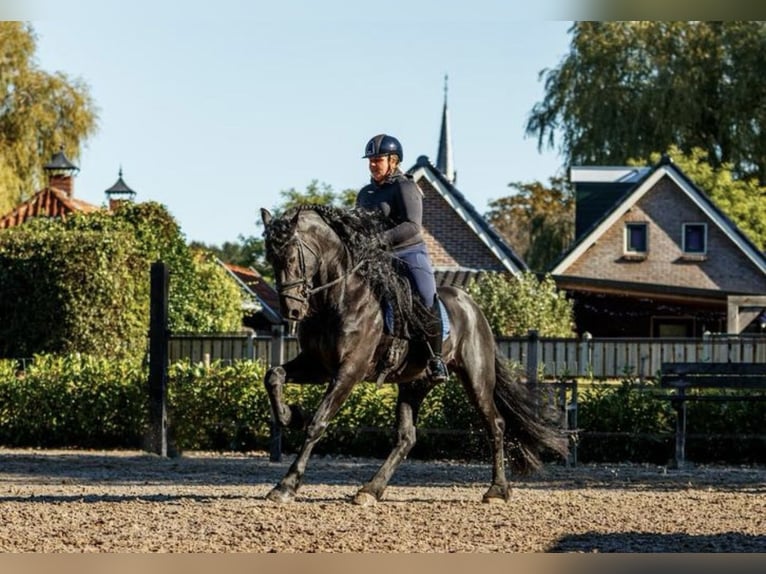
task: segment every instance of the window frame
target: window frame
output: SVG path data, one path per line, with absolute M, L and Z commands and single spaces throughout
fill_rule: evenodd
M 706 222 L 682 222 L 681 237 L 681 245 L 683 256 L 706 256 L 708 253 L 708 226 Z M 687 245 L 687 229 L 692 227 L 702 227 L 702 250 L 689 251 Z
M 641 222 L 633 221 L 625 223 L 624 232 L 623 253 L 627 256 L 637 256 L 644 257 L 648 254 L 649 248 L 649 227 L 647 222 Z M 643 229 L 643 237 L 644 249 L 642 250 L 631 248 L 631 228 L 636 229 Z

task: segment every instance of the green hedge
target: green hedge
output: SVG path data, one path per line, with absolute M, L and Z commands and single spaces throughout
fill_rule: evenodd
M 675 445 L 675 413 L 669 400 L 659 400 L 656 395 L 664 393 L 651 381 L 641 381 L 628 377 L 614 384 L 597 383 L 580 385 L 578 416 L 578 427 L 582 430 L 578 453 L 582 462 L 631 461 L 664 464 L 673 458 Z M 766 462 L 766 407 L 766 401 L 732 401 L 721 402 L 688 401 L 686 455 L 689 460 L 704 463 L 724 462 L 749 464 Z M 720 394 L 720 391 L 712 390 L 710 394 Z
M 177 224 L 165 207 L 155 203 L 123 202 L 115 212 L 76 213 L 62 219 L 34 218 L 21 226 L 0 230 L 0 358 L 30 357 L 36 354 L 69 354 L 77 352 L 116 358 L 140 359 L 145 353 L 150 300 L 150 265 L 157 260 L 164 260 L 170 268 L 168 307 L 169 329 L 174 332 L 225 332 L 239 329 L 242 321 L 242 294 L 223 268 L 209 256 L 189 249 Z
M 78 354 L 60 356 L 40 355 L 21 373 L 15 361 L 0 359 L 0 445 L 29 447 L 144 448 L 147 423 L 147 367 L 132 360 L 109 360 Z M 178 450 L 252 451 L 268 449 L 270 416 L 263 380 L 265 368 L 261 362 L 242 361 L 227 365 L 217 362 L 207 367 L 180 362 L 170 367 L 168 392 L 172 439 Z M 618 384 L 580 384 L 579 417 L 580 439 L 578 453 L 580 462 L 613 461 L 667 463 L 673 456 L 674 414 L 668 402 L 652 397 L 655 388 L 629 378 Z M 753 435 L 766 435 L 766 402 L 701 403 L 689 403 L 687 457 L 696 462 L 766 463 L 764 440 Z M 432 390 L 421 411 L 418 442 L 411 456 L 417 458 L 490 459 L 483 425 L 458 382 L 453 380 Z M 358 384 L 331 424 L 314 452 L 385 457 L 393 444 L 396 395 L 395 385 Z M 312 412 L 324 394 L 325 385 L 285 386 L 286 400 Z M 303 432 L 283 431 L 283 450 L 292 453 L 302 444 Z

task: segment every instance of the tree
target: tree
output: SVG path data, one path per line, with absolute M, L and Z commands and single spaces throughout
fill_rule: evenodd
M 471 281 L 467 288 L 468 293 L 475 299 L 484 312 L 496 336 L 525 336 L 530 329 L 538 330 L 540 336 L 555 337 L 565 337 L 572 336 L 574 318 L 572 302 L 556 289 L 555 283 L 549 275 L 539 279 L 534 273 L 524 272 L 514 277 L 497 273 L 489 273 Z
M 508 185 L 517 192 L 489 203 L 490 210 L 486 215 L 487 219 L 519 254 L 531 269 L 543 272 L 571 243 L 574 233 L 574 201 L 572 192 L 567 181 L 562 178 L 551 178 L 549 188 L 538 182 L 525 183 L 515 182 Z
M 39 69 L 35 63 L 36 39 L 31 25 L 22 22 L 2 21 L 0 28 L 0 213 L 5 213 L 30 196 L 44 185 L 44 172 L 42 167 L 61 147 L 68 157 L 75 162 L 79 157 L 81 144 L 96 132 L 97 112 L 87 85 L 60 72 L 50 74 Z
M 623 21 L 619 22 L 578 22 L 573 25 L 570 51 L 557 68 L 543 70 L 539 76 L 545 80 L 545 98 L 533 106 L 526 128 L 527 135 L 536 135 L 539 147 L 555 147 L 555 138 L 560 135 L 560 149 L 566 164 L 624 165 L 629 158 L 645 157 L 674 145 L 687 155 L 694 148 L 703 149 L 715 169 L 727 163 L 735 178 L 757 177 L 762 186 L 766 182 L 766 22 L 707 22 Z
M 227 276 L 225 271 L 205 254 L 191 249 L 186 243 L 178 224 L 164 206 L 155 202 L 121 202 L 113 213 L 101 212 L 89 214 L 78 214 L 67 219 L 66 225 L 80 229 L 125 229 L 136 237 L 145 267 L 139 280 L 149 282 L 149 265 L 156 260 L 162 260 L 169 265 L 171 273 L 169 293 L 169 327 L 172 332 L 218 332 L 240 330 L 242 315 L 241 307 L 242 297 L 237 287 Z
M 333 205 L 333 206 L 350 208 L 354 205 L 357 191 L 352 189 L 348 189 L 338 193 L 333 190 L 332 186 L 326 183 L 319 183 L 318 180 L 312 180 L 308 185 L 305 191 L 300 192 L 293 188 L 281 191 L 282 202 L 279 206 L 275 208 L 275 213 L 280 214 L 294 207 L 304 204 Z
M 239 235 L 239 243 L 226 242 L 223 246 L 209 245 L 193 241 L 192 246 L 202 248 L 213 253 L 223 261 L 246 267 L 252 267 L 262 275 L 268 282 L 273 282 L 272 268 L 265 260 L 265 246 L 262 237 Z M 305 204 L 333 205 L 339 207 L 353 207 L 358 190 L 348 189 L 341 192 L 335 192 L 331 185 L 313 180 L 307 186 L 305 191 L 298 191 L 294 188 L 280 191 L 282 203 L 272 208 L 273 214 L 279 215 L 294 207 Z M 255 223 L 258 228 L 263 226 L 259 216 Z

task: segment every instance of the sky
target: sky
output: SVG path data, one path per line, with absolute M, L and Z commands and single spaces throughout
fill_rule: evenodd
M 124 181 L 137 193 L 136 200 L 162 202 L 177 220 L 187 240 L 216 245 L 261 233 L 259 209 L 279 206 L 283 189 L 304 190 L 313 180 L 339 191 L 359 188 L 370 179 L 366 161 L 361 158 L 366 141 L 379 132 L 392 134 L 402 142 L 406 169 L 422 154 L 436 162 L 446 75 L 456 186 L 480 213 L 486 213 L 490 201 L 509 195 L 511 182 L 543 181 L 561 173 L 562 161 L 555 149 L 539 151 L 536 138 L 524 134 L 531 108 L 545 96 L 540 70 L 557 67 L 569 49 L 571 20 L 556 19 L 565 15 L 554 0 L 538 2 L 535 8 L 520 13 L 514 2 L 494 1 L 419 3 L 391 0 L 375 4 L 334 0 L 268 2 L 221 0 L 217 3 L 135 0 L 131 3 L 85 0 L 62 3 L 33 0 L 34 9 L 24 18 L 31 21 L 37 35 L 37 66 L 48 72 L 62 72 L 87 84 L 99 112 L 99 130 L 82 148 L 74 196 L 100 206 L 122 168 Z

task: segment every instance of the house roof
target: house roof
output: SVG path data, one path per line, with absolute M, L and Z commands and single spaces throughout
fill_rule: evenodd
M 21 225 L 29 219 L 35 217 L 60 217 L 64 220 L 67 215 L 76 212 L 90 213 L 102 208 L 87 202 L 73 198 L 64 191 L 55 187 L 48 186 L 39 191 L 27 201 L 19 205 L 10 212 L 0 217 L 0 229 L 9 228 Z
M 562 275 L 622 217 L 648 193 L 663 178 L 669 178 L 683 194 L 700 209 L 711 223 L 718 227 L 755 266 L 762 273 L 766 274 L 766 257 L 738 227 L 712 201 L 705 193 L 690 180 L 686 174 L 666 157 L 656 165 L 650 169 L 637 170 L 633 168 L 618 168 L 610 173 L 619 177 L 625 177 L 625 170 L 632 170 L 630 177 L 634 178 L 635 184 L 626 192 L 621 201 L 617 202 L 589 227 L 552 268 L 551 273 L 554 277 Z M 598 181 L 606 181 L 607 172 L 592 168 L 580 171 L 574 169 L 569 173 L 581 178 L 577 181 L 585 181 L 583 176 L 589 172 L 599 177 Z
M 283 321 L 279 308 L 279 298 L 277 293 L 264 279 L 255 269 L 243 267 L 217 260 L 217 261 L 235 280 L 246 294 L 257 301 L 260 307 L 259 311 L 263 312 L 267 319 L 273 324 L 281 324 Z
M 424 194 L 423 206 L 424 210 L 423 225 L 425 239 L 439 284 L 464 285 L 472 277 L 481 272 L 488 271 L 509 272 L 515 275 L 529 269 L 524 262 L 454 185 L 429 160 L 427 156 L 420 156 L 415 165 L 407 170 Z

